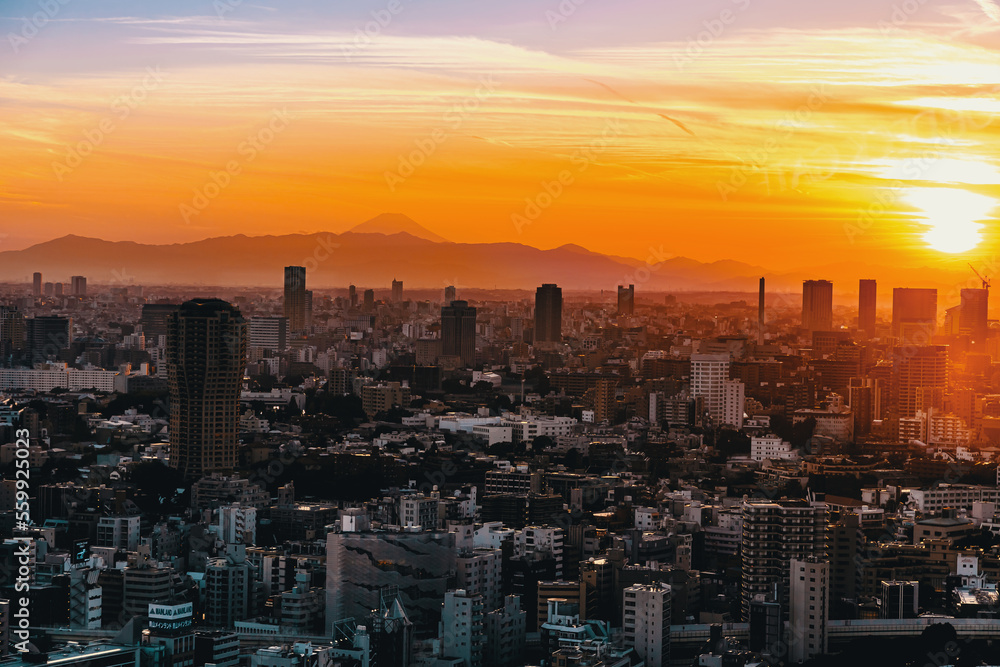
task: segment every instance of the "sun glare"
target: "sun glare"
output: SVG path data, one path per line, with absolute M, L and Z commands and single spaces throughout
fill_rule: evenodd
M 923 235 L 924 241 L 933 249 L 947 253 L 960 253 L 972 250 L 983 240 L 980 233 L 984 226 L 981 221 L 987 218 L 998 202 L 992 198 L 958 189 L 938 188 L 915 188 L 908 191 L 905 198 L 911 204 L 919 210 L 918 215 L 930 229 Z

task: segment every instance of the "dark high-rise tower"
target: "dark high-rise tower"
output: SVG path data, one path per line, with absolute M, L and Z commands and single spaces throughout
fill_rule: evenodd
M 85 276 L 71 276 L 71 292 L 73 296 L 86 296 L 87 290 L 87 280 Z
M 448 306 L 442 307 L 441 317 L 442 355 L 460 357 L 464 366 L 473 366 L 475 361 L 476 320 L 477 312 L 476 307 L 470 307 L 466 301 L 454 301 Z
M 758 316 L 758 345 L 764 345 L 765 312 L 765 278 L 761 277 L 759 280 Z
M 303 331 L 306 327 L 306 268 L 301 266 L 287 266 L 284 270 L 284 316 L 288 318 L 290 330 L 294 332 Z
M 457 299 L 457 290 L 455 286 L 446 286 L 444 292 L 444 300 L 446 304 L 448 304 Z
M 877 287 L 876 281 L 872 279 L 861 279 L 859 282 L 859 302 L 858 329 L 870 338 L 875 336 L 876 332 L 876 321 Z
M 42 274 L 39 272 L 35 272 L 33 275 L 33 288 L 32 292 L 33 296 L 38 297 L 42 296 L 43 283 L 42 282 Z
M 403 299 L 403 282 L 394 279 L 392 282 L 391 295 L 393 303 L 397 304 L 402 303 Z
M 937 320 L 937 290 L 932 288 L 893 288 L 893 311 L 892 315 L 893 335 L 897 337 L 906 344 L 928 345 L 936 332 Z
M 354 285 L 349 285 L 349 299 L 351 308 L 356 308 L 358 305 L 358 298 L 357 287 Z
M 631 283 L 627 288 L 623 286 L 618 286 L 618 290 L 617 294 L 618 298 L 618 315 L 626 315 L 630 316 L 634 314 L 634 305 L 635 287 Z
M 53 316 L 39 316 L 25 320 L 25 345 L 31 357 L 32 364 L 56 359 L 61 351 L 69 348 L 72 338 L 73 327 L 71 318 L 51 315 Z
M 536 289 L 535 306 L 535 342 L 562 342 L 562 290 L 556 284 L 544 284 Z
M 808 280 L 803 282 L 802 305 L 802 328 L 811 331 L 832 331 L 832 314 L 833 286 L 832 282 L 824 280 Z
M 961 289 L 961 305 L 959 319 L 959 333 L 970 335 L 974 344 L 978 346 L 985 345 L 988 329 L 988 303 L 989 293 L 988 288 Z
M 373 289 L 366 289 L 363 294 L 363 312 L 369 313 L 374 312 L 375 308 L 375 294 Z
M 239 310 L 225 301 L 217 299 L 201 299 L 185 302 L 168 320 L 166 363 L 170 396 L 170 442 L 169 463 L 188 479 L 197 479 L 210 473 L 231 471 L 236 465 L 237 438 L 240 392 L 247 352 L 247 325 Z
M 159 336 L 167 335 L 167 329 L 170 316 L 178 310 L 179 304 L 164 304 L 143 304 L 140 321 L 145 338 L 147 347 L 157 347 Z

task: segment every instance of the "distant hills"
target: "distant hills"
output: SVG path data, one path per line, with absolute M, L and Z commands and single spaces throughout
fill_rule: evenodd
M 706 263 L 675 255 L 668 246 L 657 246 L 655 256 L 634 258 L 603 255 L 571 243 L 547 251 L 517 243 L 452 243 L 402 214 L 383 214 L 340 234 L 326 233 L 249 237 L 242 235 L 212 238 L 189 243 L 158 245 L 109 241 L 70 235 L 19 250 L 0 252 L 0 282 L 29 282 L 33 271 L 41 271 L 46 280 L 67 281 L 71 275 L 85 275 L 92 284 L 139 284 L 280 287 L 284 265 L 306 265 L 310 288 L 343 287 L 351 283 L 363 287 L 388 287 L 394 277 L 412 288 L 440 288 L 453 284 L 464 287 L 529 289 L 551 281 L 571 290 L 615 290 L 617 285 L 635 283 L 638 291 L 704 291 L 755 292 L 761 275 L 768 279 L 768 291 L 799 291 L 803 278 L 833 279 L 837 293 L 856 293 L 858 277 L 881 279 L 880 296 L 888 296 L 891 284 L 948 288 L 969 277 L 940 270 L 873 267 L 847 263 L 813 267 L 806 270 L 776 274 L 762 267 L 729 260 Z M 939 304 L 950 305 L 943 294 Z

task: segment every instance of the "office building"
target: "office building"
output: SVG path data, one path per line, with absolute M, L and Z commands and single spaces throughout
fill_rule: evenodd
M 792 558 L 789 567 L 789 624 L 788 628 L 789 662 L 799 663 L 828 652 L 827 626 L 829 615 L 829 574 L 830 566 L 821 558 L 809 557 L 804 559 Z
M 524 653 L 526 641 L 526 625 L 527 613 L 521 609 L 521 598 L 515 595 L 509 595 L 504 598 L 502 606 L 485 614 L 486 653 L 484 662 L 487 667 L 519 667 L 524 664 Z
M 335 621 L 353 617 L 363 618 L 380 605 L 380 591 L 384 588 L 395 588 L 417 632 L 424 635 L 436 632 L 441 613 L 441 602 L 456 575 L 456 561 L 455 534 L 435 531 L 408 530 L 397 532 L 359 530 L 355 532 L 334 532 L 327 536 L 326 618 L 328 632 L 332 630 Z
M 739 429 L 743 428 L 745 405 L 745 386 L 743 382 L 735 379 L 728 379 L 723 381 L 721 423 Z
M 803 282 L 802 301 L 802 328 L 808 331 L 829 331 L 833 329 L 832 319 L 833 287 L 832 282 L 825 280 L 808 280 Z
M 391 289 L 391 299 L 394 304 L 401 304 L 403 301 L 403 281 L 393 279 Z
M 892 321 L 893 335 L 899 339 L 902 344 L 923 345 L 928 345 L 936 332 L 937 322 L 937 290 L 926 288 L 893 288 L 893 302 Z
M 42 273 L 38 272 L 34 272 L 33 275 L 32 289 L 32 293 L 34 297 L 38 297 L 42 296 L 43 284 L 42 277 Z
M 637 584 L 624 589 L 623 616 L 623 641 L 626 646 L 634 647 L 637 655 L 649 665 L 669 665 L 670 661 L 671 587 L 665 584 Z
M 87 278 L 83 276 L 71 276 L 71 295 L 81 297 L 87 295 Z
M 366 289 L 363 294 L 363 312 L 368 313 L 374 312 L 375 308 L 375 294 L 373 289 Z
M 477 311 L 475 307 L 470 307 L 466 301 L 453 301 L 447 306 L 441 308 L 441 347 L 443 356 L 451 356 L 460 358 L 462 366 L 469 367 L 475 366 L 476 361 L 476 323 Z
M 301 266 L 285 266 L 284 271 L 284 317 L 288 320 L 290 331 L 295 332 L 305 331 L 307 325 L 306 316 L 307 309 L 306 298 L 306 268 Z
M 894 580 L 888 581 L 882 580 L 881 585 L 880 610 L 882 619 L 911 619 L 918 617 L 919 605 L 919 583 L 915 581 L 902 581 Z
M 24 349 L 26 344 L 26 321 L 21 311 L 12 307 L 0 305 L 0 356 L 5 356 Z
M 447 286 L 444 290 L 444 303 L 450 303 L 453 301 L 457 300 L 457 288 L 454 286 Z
M 359 302 L 358 299 L 357 287 L 354 285 L 349 285 L 349 301 L 351 308 L 357 308 Z
M 535 304 L 535 331 L 534 338 L 536 343 L 558 343 L 562 341 L 562 290 L 556 284 L 544 284 L 536 289 Z
M 961 300 L 959 319 L 959 333 L 970 336 L 974 345 L 981 347 L 985 346 L 988 330 L 988 308 L 989 292 L 988 288 L 978 288 L 974 289 L 962 289 L 960 294 Z
M 170 316 L 179 309 L 179 304 L 143 304 L 140 322 L 144 334 L 147 347 L 156 347 L 160 336 L 166 336 Z
M 72 338 L 72 318 L 51 315 L 53 316 L 38 316 L 25 320 L 25 346 L 31 357 L 32 363 L 36 363 L 54 360 L 58 358 L 60 352 L 69 348 Z
M 288 346 L 289 319 L 285 317 L 253 317 L 248 320 L 248 327 L 249 347 L 266 349 L 275 352 L 284 351 Z
M 229 472 L 235 467 L 240 394 L 247 351 L 246 323 L 238 309 L 219 299 L 189 300 L 169 317 L 166 360 L 170 395 L 170 465 L 180 471 L 186 478 L 195 480 L 213 472 Z
M 870 279 L 861 279 L 859 282 L 859 301 L 858 330 L 869 338 L 875 337 L 876 333 L 877 286 L 876 280 Z
M 634 314 L 634 307 L 635 289 L 634 284 L 630 284 L 627 288 L 623 286 L 619 285 L 617 289 L 617 312 L 619 316 L 630 316 Z
M 234 622 L 244 620 L 251 616 L 252 608 L 252 571 L 246 560 L 245 545 L 229 545 L 226 557 L 210 558 L 207 563 L 205 573 L 205 623 L 213 627 L 233 627 Z

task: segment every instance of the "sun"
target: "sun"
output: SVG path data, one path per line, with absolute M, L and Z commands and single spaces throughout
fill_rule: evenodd
M 993 198 L 958 189 L 944 188 L 912 188 L 905 194 L 905 199 L 920 211 L 916 214 L 930 228 L 922 237 L 930 248 L 941 252 L 953 254 L 967 252 L 977 247 L 982 240 L 981 231 L 984 226 L 982 222 L 998 204 Z

